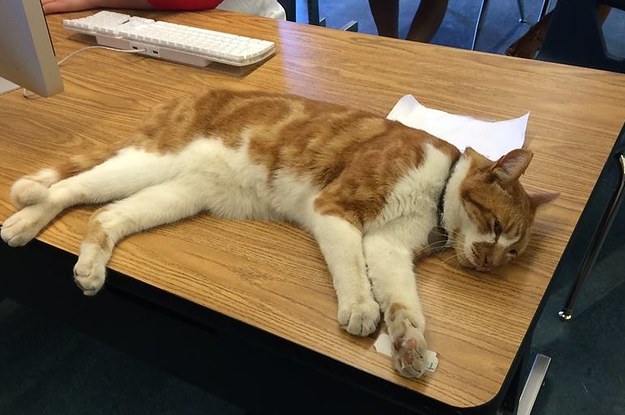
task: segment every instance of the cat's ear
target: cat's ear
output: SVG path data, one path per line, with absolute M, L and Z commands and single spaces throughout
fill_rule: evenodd
M 498 179 L 504 183 L 508 183 L 517 179 L 524 173 L 534 154 L 531 151 L 523 149 L 515 149 L 500 158 L 490 169 L 492 174 Z
M 550 202 L 556 199 L 561 194 L 558 192 L 545 192 L 543 193 L 528 194 L 529 199 L 531 204 L 534 208 L 538 208 L 540 206 Z
M 481 155 L 474 150 L 474 149 L 470 147 L 466 147 L 464 151 L 464 153 L 468 156 L 472 158 L 474 158 Z
M 474 163 L 477 163 L 478 166 L 487 166 L 491 164 L 493 160 L 490 160 L 470 147 L 466 147 L 464 151 L 464 154 L 473 160 Z

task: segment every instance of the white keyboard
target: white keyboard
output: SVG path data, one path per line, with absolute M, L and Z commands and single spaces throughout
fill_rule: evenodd
M 98 44 L 125 50 L 145 50 L 139 53 L 149 56 L 196 66 L 206 66 L 213 62 L 240 67 L 257 63 L 272 55 L 276 50 L 273 42 L 225 33 L 149 19 L 108 11 L 101 11 L 88 17 L 62 20 L 64 27 L 70 30 L 95 36 Z

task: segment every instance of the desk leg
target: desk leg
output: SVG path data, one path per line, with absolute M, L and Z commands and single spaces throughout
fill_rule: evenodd
M 621 167 L 620 183 L 599 225 L 584 259 L 582 265 L 570 291 L 563 307 L 559 313 L 560 320 L 567 321 L 572 318 L 572 311 L 574 302 L 587 276 L 599 255 L 602 246 L 606 238 L 621 202 L 623 191 L 625 187 L 625 154 L 619 154 L 619 160 Z
M 508 388 L 506 394 L 501 403 L 501 407 L 499 408 L 498 415 L 509 414 L 515 414 L 518 406 L 519 399 L 520 381 L 524 358 L 519 362 L 519 363 L 513 378 L 512 379 Z
M 537 354 L 520 398 L 518 408 L 517 415 L 530 415 L 540 389 L 542 385 L 548 369 L 551 359 L 550 357 L 542 354 Z

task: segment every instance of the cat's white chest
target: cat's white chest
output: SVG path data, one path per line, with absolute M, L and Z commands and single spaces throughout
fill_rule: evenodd
M 275 214 L 270 202 L 270 190 L 267 179 L 268 171 L 264 166 L 252 163 L 247 153 L 246 145 L 236 148 L 227 147 L 220 139 L 200 138 L 191 143 L 175 157 L 176 170 L 181 174 L 191 176 L 197 181 L 208 210 L 215 215 L 233 219 L 257 219 L 268 220 L 275 219 Z
M 253 162 L 249 157 L 247 141 L 237 148 L 227 147 L 221 140 L 212 138 L 200 138 L 193 142 L 177 155 L 174 161 L 176 170 L 183 174 L 191 174 L 198 183 L 198 187 L 201 191 L 208 210 L 214 215 L 234 219 L 279 220 L 289 219 L 301 223 L 308 219 L 300 216 L 309 214 L 312 201 L 318 191 L 306 178 L 281 170 L 271 173 L 264 165 Z
M 400 217 L 409 217 L 414 218 L 415 225 L 427 233 L 437 222 L 437 211 L 439 200 L 447 179 L 452 161 L 449 156 L 431 146 L 426 146 L 424 162 L 420 165 L 409 170 L 395 185 L 391 193 L 387 198 L 385 207 L 377 218 L 367 229 L 374 230 Z

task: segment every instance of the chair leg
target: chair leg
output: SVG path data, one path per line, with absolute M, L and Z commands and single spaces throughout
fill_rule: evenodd
M 517 0 L 517 4 L 519 11 L 520 18 L 519 21 L 521 23 L 525 23 L 527 22 L 525 13 L 524 2 L 523 0 Z
M 477 23 L 475 27 L 473 39 L 472 38 L 471 50 L 475 50 L 475 48 L 481 28 L 485 14 L 486 11 L 488 6 L 488 0 L 482 0 L 482 2 L 478 16 Z
M 312 25 L 326 27 L 326 18 L 320 18 L 319 9 L 319 5 L 318 0 L 307 0 L 308 23 Z M 358 32 L 358 21 L 350 21 L 343 26 L 339 29 L 346 31 Z
M 539 15 L 539 20 L 543 18 L 548 12 L 550 8 L 550 5 L 551 1 L 549 0 L 543 0 L 541 10 L 540 17 Z
M 326 25 L 326 18 L 320 18 L 319 13 L 319 7 L 318 0 L 307 0 L 308 23 L 312 25 L 322 26 L 325 27 Z
M 356 21 L 350 21 L 344 25 L 340 28 L 340 30 L 354 32 L 358 32 L 358 22 Z

